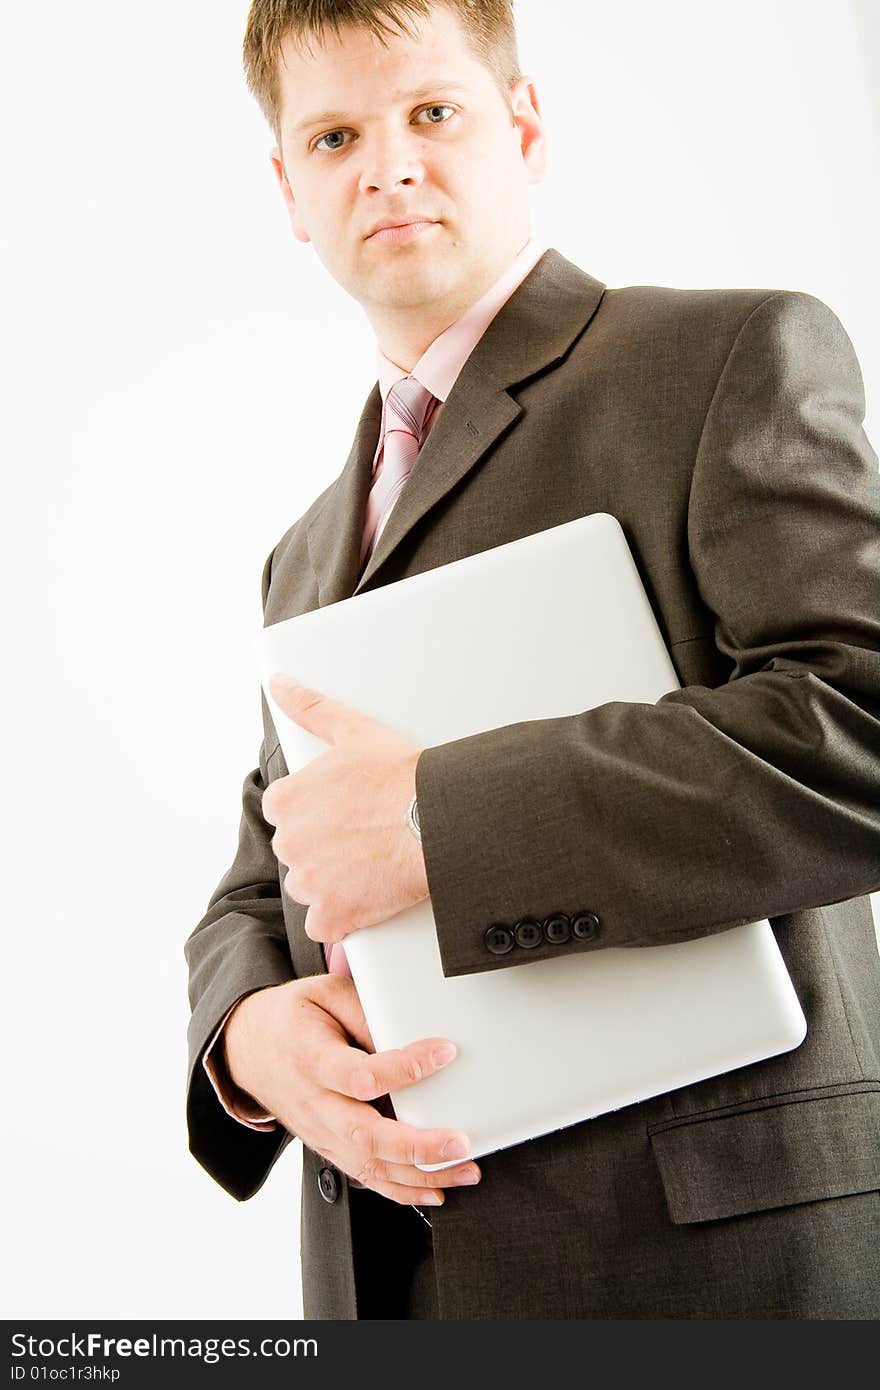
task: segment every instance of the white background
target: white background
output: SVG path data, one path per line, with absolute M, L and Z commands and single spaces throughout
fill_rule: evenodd
M 259 691 L 252 659 L 262 563 L 280 536 L 340 471 L 374 373 L 370 326 L 306 248 L 293 240 L 267 155 L 273 139 L 240 74 L 247 0 L 158 0 L 134 11 L 109 0 L 6 8 L 0 47 L 3 157 L 3 564 L 10 660 L 3 686 L 6 777 L 2 1045 L 6 1125 L 3 1305 L 5 1317 L 299 1317 L 299 1149 L 291 1145 L 255 1199 L 238 1205 L 188 1155 L 184 1121 L 187 1003 L 183 945 L 235 851 L 242 779 L 255 762 L 261 736 Z M 537 83 L 550 133 L 550 177 L 533 195 L 535 231 L 606 284 L 739 285 L 808 290 L 833 306 L 853 340 L 866 378 L 869 437 L 880 438 L 880 321 L 876 258 L 880 20 L 877 0 L 618 0 L 614 5 L 518 0 L 521 61 Z M 312 409 L 326 421 L 321 440 L 309 433 Z

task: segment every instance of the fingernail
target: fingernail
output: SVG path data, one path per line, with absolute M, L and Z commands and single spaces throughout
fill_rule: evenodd
M 437 1205 L 441 1205 L 444 1199 L 437 1193 L 433 1191 L 429 1191 L 424 1194 L 422 1200 L 422 1204 Z
M 471 1166 L 462 1170 L 456 1175 L 454 1180 L 456 1184 L 467 1185 L 474 1184 L 480 1181 L 481 1175 L 480 1170 L 473 1166 Z
M 439 1066 L 445 1065 L 452 1060 L 457 1054 L 457 1048 L 451 1043 L 446 1043 L 436 1047 L 432 1053 L 432 1061 L 434 1065 Z
M 443 1147 L 441 1156 L 444 1158 L 465 1158 L 469 1153 L 471 1145 L 468 1137 L 457 1137 L 447 1141 Z

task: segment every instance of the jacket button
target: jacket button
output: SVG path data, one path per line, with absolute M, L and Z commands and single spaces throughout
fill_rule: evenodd
M 576 938 L 582 940 L 591 940 L 599 933 L 599 919 L 597 915 L 591 912 L 577 914 L 572 921 L 572 929 Z
M 339 1194 L 339 1184 L 336 1174 L 332 1168 L 324 1167 L 318 1172 L 317 1180 L 320 1193 L 327 1202 L 332 1204 L 336 1201 Z
M 505 926 L 501 924 L 496 924 L 489 928 L 484 935 L 484 941 L 489 951 L 495 954 L 505 954 L 514 948 L 514 937 L 511 931 Z
M 544 922 L 544 937 L 553 944 L 562 944 L 570 939 L 570 924 L 567 915 L 557 914 L 547 918 Z
M 527 949 L 531 949 L 539 945 L 542 940 L 542 931 L 540 923 L 532 919 L 522 919 L 515 925 L 515 939 L 520 946 Z

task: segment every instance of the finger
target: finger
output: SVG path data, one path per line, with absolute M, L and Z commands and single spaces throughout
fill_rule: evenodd
M 473 1185 L 480 1180 L 478 1176 L 466 1183 L 456 1183 L 455 1179 L 448 1179 L 441 1185 L 424 1186 L 424 1181 L 436 1175 L 420 1173 L 418 1169 L 408 1169 L 390 1165 L 384 1174 L 372 1176 L 368 1173 L 353 1175 L 366 1187 L 391 1200 L 401 1204 L 432 1207 L 444 1205 L 445 1199 L 445 1188 L 456 1185 Z M 444 1175 L 459 1170 L 444 1170 Z
M 327 1048 L 314 1056 L 315 1079 L 328 1090 L 362 1101 L 370 1101 L 434 1075 L 455 1060 L 457 1049 L 447 1038 L 435 1037 L 410 1044 L 403 1048 L 377 1052 L 361 1052 L 353 1048 L 344 1049 Z
M 310 902 L 310 895 L 308 891 L 299 880 L 297 871 L 292 867 L 287 871 L 282 884 L 284 891 L 292 901 L 299 905 L 308 907 Z M 307 935 L 313 940 L 319 940 L 307 928 L 312 924 L 307 911 L 304 927 Z
M 368 1160 L 358 1173 L 351 1175 L 364 1186 L 392 1200 L 417 1205 L 435 1206 L 443 1204 L 447 1187 L 476 1186 L 481 1180 L 482 1175 L 478 1166 L 472 1162 L 441 1170 L 435 1173 L 426 1173 L 417 1168 L 385 1162 L 381 1160 Z
M 476 1163 L 468 1162 L 432 1172 L 425 1172 L 416 1167 L 410 1167 L 376 1159 L 375 1180 L 411 1188 L 424 1188 L 429 1192 L 456 1186 L 476 1185 L 481 1179 L 481 1171 Z M 370 1163 L 365 1170 L 369 1177 L 358 1176 L 361 1181 L 374 1182 L 374 1175 L 370 1173 Z M 416 1201 L 414 1196 L 409 1200 Z
M 381 1116 L 372 1106 L 326 1091 L 321 1099 L 321 1122 L 334 1136 L 334 1147 L 339 1151 L 361 1153 L 360 1168 L 377 1159 L 412 1167 L 422 1164 L 429 1165 L 468 1158 L 472 1145 L 469 1137 L 462 1131 L 449 1128 L 421 1128 Z
M 392 1201 L 403 1206 L 419 1206 L 434 1207 L 443 1205 L 445 1201 L 444 1193 L 438 1189 L 422 1189 L 401 1184 L 378 1180 L 377 1182 L 363 1182 L 363 1186 Z

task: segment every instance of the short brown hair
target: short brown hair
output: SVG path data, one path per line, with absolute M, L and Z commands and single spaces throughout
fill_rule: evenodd
M 310 40 L 321 43 L 323 34 L 328 28 L 337 33 L 342 26 L 350 24 L 368 28 L 384 45 L 386 33 L 414 33 L 406 20 L 430 15 L 432 9 L 442 6 L 455 13 L 461 24 L 472 52 L 492 73 L 505 99 L 520 73 L 513 13 L 513 0 L 252 0 L 243 43 L 243 65 L 248 86 L 280 143 L 280 99 L 278 64 L 282 42 L 287 36 L 310 53 Z

